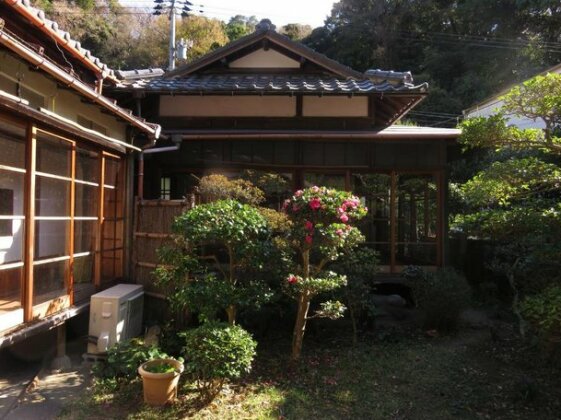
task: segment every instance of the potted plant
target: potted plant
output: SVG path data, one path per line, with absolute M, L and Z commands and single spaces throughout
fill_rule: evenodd
M 161 406 L 171 402 L 177 397 L 177 388 L 180 374 L 184 371 L 184 366 L 182 360 L 178 360 L 171 358 L 162 358 L 148 361 L 144 363 L 138 368 L 138 372 L 142 378 L 143 384 L 144 402 L 150 405 Z

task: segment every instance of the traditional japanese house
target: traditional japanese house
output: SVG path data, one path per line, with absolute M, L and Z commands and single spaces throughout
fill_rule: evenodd
M 145 122 L 103 95 L 102 87 L 118 83 L 115 74 L 52 21 L 46 19 L 43 12 L 30 6 L 28 1 L 7 0 L 0 2 L 0 347 L 59 324 L 86 308 L 91 294 L 112 284 L 126 276 L 128 243 L 123 232 L 129 219 L 125 216 L 130 209 L 131 152 L 138 149 L 133 143 L 151 141 L 159 135 L 159 126 Z
M 369 245 L 377 249 L 385 272 L 397 273 L 408 264 L 436 267 L 445 264 L 447 169 L 447 150 L 459 134 L 459 130 L 402 125 L 398 122 L 429 93 L 427 84 L 415 84 L 409 72 L 369 70 L 364 73 L 353 70 L 277 33 L 269 22 L 263 21 L 253 33 L 165 74 L 152 71 L 121 72 L 122 81 L 110 92 L 123 104 L 136 107 L 143 117 L 161 124 L 165 138 L 154 149 L 145 151 L 137 194 L 149 199 L 179 199 L 192 192 L 199 176 L 215 172 L 235 177 L 247 169 L 276 173 L 283 177 L 289 187 L 285 193 L 307 186 L 320 185 L 355 191 L 370 209 L 368 219 L 361 224 Z M 282 200 L 272 200 L 271 205 L 277 205 Z

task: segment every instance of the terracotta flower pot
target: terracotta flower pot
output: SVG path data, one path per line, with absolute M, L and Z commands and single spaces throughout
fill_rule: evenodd
M 148 405 L 161 406 L 171 402 L 177 397 L 177 388 L 180 374 L 184 371 L 183 363 L 174 359 L 156 359 L 144 363 L 137 369 L 143 381 L 144 400 Z M 154 373 L 147 370 L 157 365 L 167 364 L 171 365 L 176 369 L 172 372 L 162 373 Z

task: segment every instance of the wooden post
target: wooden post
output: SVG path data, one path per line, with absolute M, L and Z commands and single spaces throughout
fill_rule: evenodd
M 67 277 L 68 281 L 67 290 L 69 297 L 70 306 L 74 304 L 74 256 L 75 240 L 74 236 L 75 232 L 75 186 L 76 164 L 76 145 L 73 141 L 72 145 L 71 158 L 71 177 L 70 200 L 70 224 L 68 246 L 69 263 L 68 268 L 69 272 Z
M 35 227 L 35 182 L 36 160 L 36 139 L 37 131 L 35 126 L 29 125 L 27 131 L 27 138 L 25 162 L 26 173 L 25 176 L 25 196 L 24 201 L 25 211 L 24 266 L 24 297 L 23 301 L 24 307 L 24 321 L 27 322 L 33 320 L 33 287 L 34 283 L 33 274 Z
M 390 272 L 393 273 L 396 271 L 396 240 L 397 228 L 396 224 L 397 220 L 396 214 L 397 208 L 396 202 L 397 194 L 397 175 L 395 171 L 391 171 L 391 176 L 390 203 Z
M 100 152 L 99 171 L 99 175 L 98 208 L 98 220 L 96 236 L 94 267 L 94 284 L 97 290 L 101 285 L 102 255 L 103 233 L 104 203 L 104 195 L 105 173 L 105 156 Z
M 444 195 L 444 174 L 442 170 L 436 173 L 437 187 L 437 230 L 436 234 L 437 236 L 436 240 L 437 246 L 437 266 L 442 267 L 444 262 L 443 253 L 445 224 L 444 215 L 444 209 L 443 207 L 445 202 Z

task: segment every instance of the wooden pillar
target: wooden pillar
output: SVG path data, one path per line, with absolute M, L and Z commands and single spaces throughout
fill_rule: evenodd
M 101 152 L 99 162 L 99 180 L 98 203 L 98 213 L 97 215 L 98 219 L 96 235 L 95 257 L 94 262 L 94 284 L 97 290 L 101 285 L 102 255 L 103 233 L 104 203 L 104 195 L 105 173 L 105 156 Z
M 396 216 L 397 208 L 397 176 L 394 170 L 391 173 L 390 206 L 390 272 L 393 273 L 396 271 L 396 247 L 397 225 L 396 227 L 397 219 L 397 214 Z
M 35 126 L 29 125 L 27 131 L 27 137 L 25 163 L 26 172 L 25 177 L 25 185 L 24 210 L 25 216 L 24 245 L 24 297 L 23 301 L 24 311 L 24 321 L 27 322 L 33 320 L 33 287 L 34 283 L 33 276 L 34 249 L 35 239 L 35 182 L 36 160 L 36 137 L 37 131 Z
M 444 227 L 446 222 L 444 216 L 445 191 L 444 188 L 444 172 L 441 170 L 435 174 L 436 178 L 437 190 L 437 230 L 436 234 L 437 238 L 437 266 L 443 266 L 444 260 L 444 253 L 443 249 L 444 245 L 444 239 L 445 229 Z
M 71 177 L 70 200 L 70 223 L 68 243 L 69 267 L 67 290 L 67 294 L 69 295 L 70 306 L 74 304 L 74 259 L 75 237 L 75 220 L 74 222 L 75 214 L 75 186 L 76 164 L 76 144 L 72 142 L 71 163 Z

